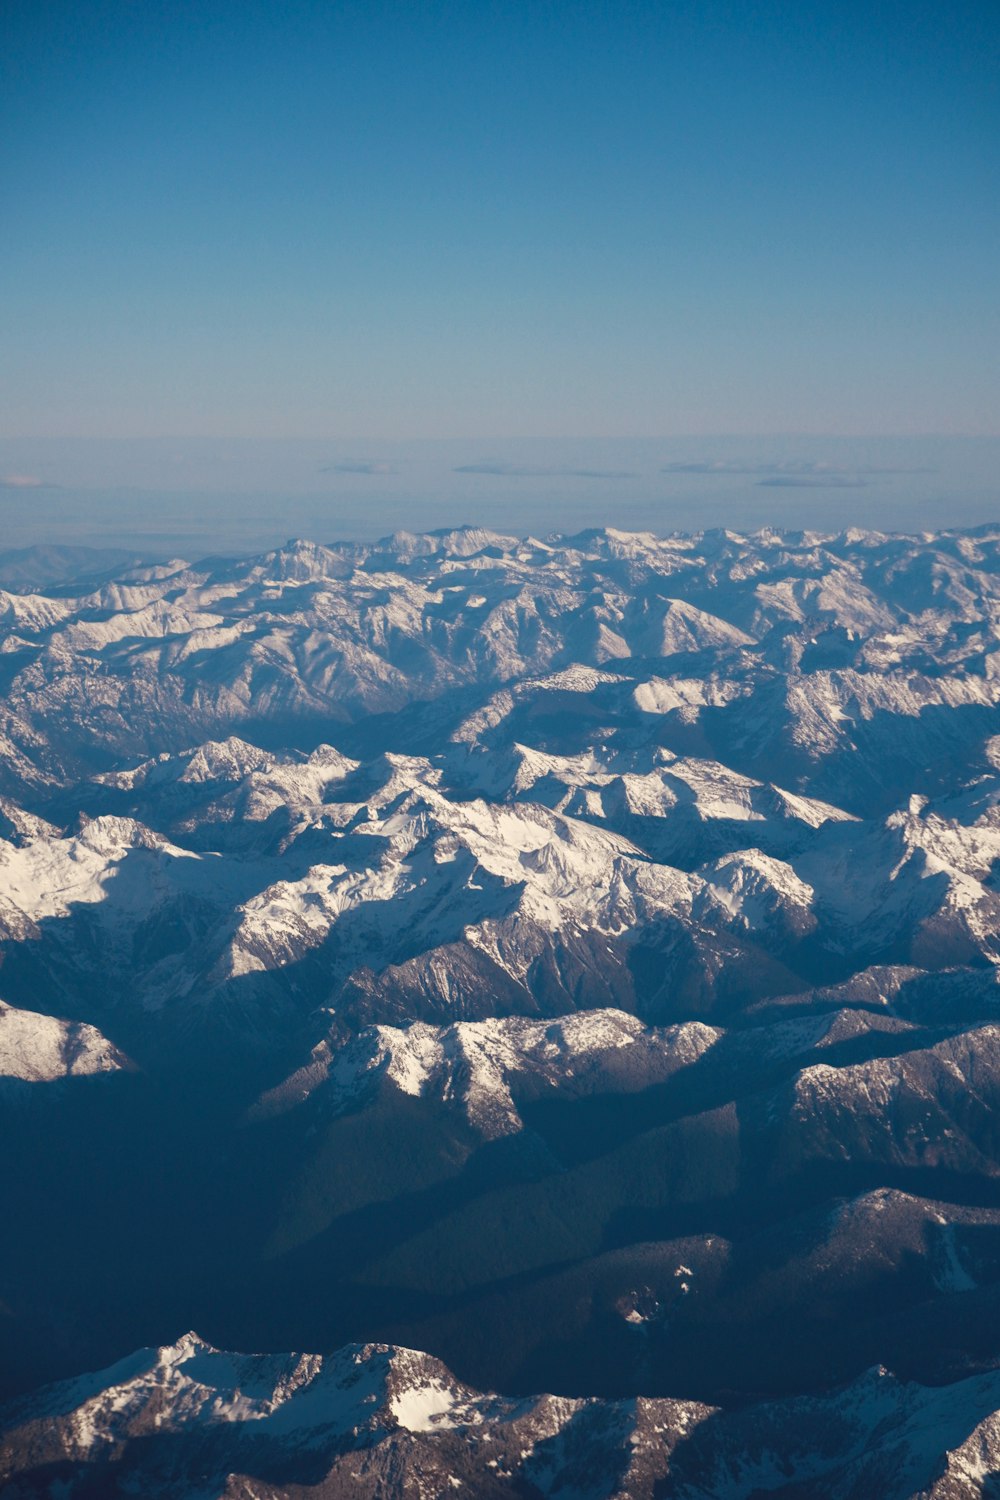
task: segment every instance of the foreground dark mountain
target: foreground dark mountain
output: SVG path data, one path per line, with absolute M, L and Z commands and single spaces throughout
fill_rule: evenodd
M 259 559 L 143 567 L 107 580 L 108 559 L 58 559 L 42 592 L 1 594 L 0 1115 L 12 1147 L 0 1155 L 0 1193 L 12 1231 L 0 1239 L 0 1382 L 10 1396 L 200 1329 L 218 1348 L 335 1350 L 349 1344 L 420 1347 L 480 1391 L 549 1392 L 574 1431 L 603 1432 L 610 1495 L 652 1493 L 741 1494 L 778 1484 L 737 1457 L 714 1477 L 658 1437 L 632 1478 L 628 1426 L 653 1407 L 666 1434 L 677 1400 L 720 1409 L 698 1428 L 752 1448 L 745 1412 L 783 1427 L 770 1448 L 788 1494 L 882 1494 L 846 1436 L 820 1454 L 812 1437 L 828 1400 L 861 1411 L 867 1371 L 881 1364 L 927 1392 L 892 1386 L 890 1428 L 928 1401 L 927 1473 L 886 1467 L 901 1494 L 989 1494 L 987 1474 L 933 1468 L 990 1416 L 1000 1315 L 1000 531 L 921 538 L 720 533 L 666 540 L 610 532 L 526 542 L 470 530 L 359 547 L 296 543 Z M 324 1483 L 395 1495 L 441 1453 L 379 1428 L 348 1481 L 349 1430 L 336 1418 L 311 1469 L 252 1469 L 259 1451 L 232 1421 L 211 1460 L 259 1487 Z M 525 1494 L 554 1492 L 561 1468 L 492 1470 L 449 1428 L 451 1473 Z M 138 1406 L 134 1474 L 188 1473 L 201 1437 L 145 1440 Z M 17 1438 L 16 1466 L 63 1478 L 62 1430 L 53 1418 Z M 335 1386 L 356 1357 L 352 1352 L 315 1365 Z M 184 1344 L 157 1371 L 203 1358 Z M 265 1367 L 273 1387 L 292 1369 L 283 1355 Z

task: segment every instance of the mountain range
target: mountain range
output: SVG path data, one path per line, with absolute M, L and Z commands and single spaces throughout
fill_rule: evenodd
M 11 1228 L 0 1245 L 0 1494 L 425 1495 L 733 1496 L 990 1496 L 1000 1476 L 1000 528 L 921 535 L 714 532 L 664 538 L 613 531 L 521 539 L 468 528 L 329 547 L 299 540 L 257 558 L 136 563 L 131 557 L 20 554 L 0 593 L 0 1051 L 0 1188 Z

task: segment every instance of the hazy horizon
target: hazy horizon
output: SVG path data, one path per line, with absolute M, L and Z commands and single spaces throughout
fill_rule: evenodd
M 523 536 L 609 525 L 635 530 L 696 531 L 706 527 L 824 529 L 859 526 L 888 531 L 914 531 L 986 524 L 997 515 L 995 475 L 1000 471 L 1000 438 L 708 437 L 687 438 L 389 442 L 213 439 L 0 439 L 0 499 L 5 547 L 60 543 L 133 548 L 150 555 L 253 551 L 298 535 L 321 541 L 375 538 L 397 529 L 427 530 L 472 523 Z

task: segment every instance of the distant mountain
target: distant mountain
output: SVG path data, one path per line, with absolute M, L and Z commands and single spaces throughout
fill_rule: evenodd
M 0 551 L 0 586 L 18 592 L 30 592 L 79 582 L 94 582 L 143 564 L 143 558 L 120 548 L 96 548 L 50 544 Z
M 122 756 L 142 757 L 269 724 L 268 740 L 302 745 L 324 726 L 345 726 L 348 752 L 424 749 L 453 735 L 492 747 L 503 734 L 557 754 L 588 749 L 588 726 L 603 719 L 603 744 L 643 742 L 685 752 L 700 746 L 739 773 L 817 796 L 857 813 L 892 809 L 900 779 L 926 794 L 941 788 L 996 729 L 996 539 L 992 534 L 947 534 L 928 540 L 855 533 L 840 536 L 720 533 L 664 540 L 609 531 L 542 542 L 464 530 L 420 539 L 401 534 L 370 546 L 296 543 L 254 560 L 142 566 L 66 600 L 19 594 L 6 605 L 13 629 L 3 727 L 13 746 L 65 780 Z M 545 712 L 570 712 L 569 722 L 545 745 L 521 730 Z M 393 728 L 389 717 L 413 710 Z

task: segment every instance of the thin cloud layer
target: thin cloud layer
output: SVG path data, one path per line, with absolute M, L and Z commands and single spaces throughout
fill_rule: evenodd
M 845 479 L 853 481 L 862 477 L 926 474 L 936 471 L 926 466 L 917 467 L 865 465 L 857 466 L 835 465 L 817 461 L 753 462 L 719 460 L 715 461 L 676 462 L 662 466 L 661 473 L 668 474 L 722 476 L 763 476 L 762 482 L 786 480 L 791 483 L 807 480 L 834 485 Z
M 859 474 L 829 473 L 827 474 L 786 474 L 774 475 L 756 480 L 757 487 L 772 488 L 799 488 L 812 489 L 825 488 L 856 489 L 869 487 L 870 479 Z
M 358 475 L 387 476 L 396 474 L 397 470 L 388 463 L 364 461 L 362 462 L 346 462 L 338 463 L 320 468 L 319 473 L 332 473 L 348 475 Z
M 485 475 L 498 477 L 537 478 L 571 477 L 576 478 L 624 480 L 638 477 L 635 471 L 563 467 L 534 467 L 495 462 L 484 462 L 457 466 L 453 469 L 453 473 Z
M 14 473 L 4 476 L 0 481 L 0 489 L 23 490 L 45 488 L 54 488 L 38 476 Z

